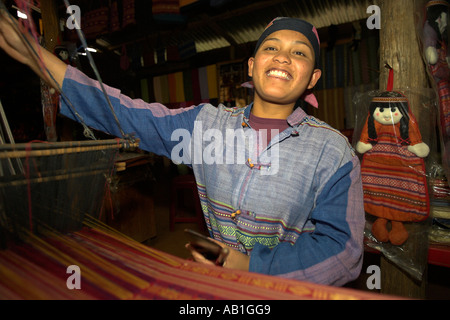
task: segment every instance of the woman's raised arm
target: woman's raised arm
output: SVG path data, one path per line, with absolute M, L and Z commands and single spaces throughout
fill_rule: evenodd
M 36 43 L 34 39 L 27 33 L 22 30 L 22 26 L 11 16 L 3 10 L 0 10 L 0 47 L 9 55 L 16 60 L 30 67 L 41 78 L 51 86 L 57 90 L 61 89 L 67 65 L 53 54 Z M 44 65 L 47 70 L 42 69 Z M 47 73 L 50 72 L 51 76 Z

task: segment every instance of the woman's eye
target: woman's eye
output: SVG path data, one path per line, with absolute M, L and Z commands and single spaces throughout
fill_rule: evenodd
M 301 51 L 295 51 L 294 54 L 296 55 L 305 56 L 305 54 Z
M 397 107 L 391 107 L 391 112 L 393 113 L 397 111 Z
M 272 51 L 277 50 L 273 47 L 266 47 L 265 50 L 270 51 Z
M 379 110 L 382 114 L 384 112 L 384 108 L 379 108 Z

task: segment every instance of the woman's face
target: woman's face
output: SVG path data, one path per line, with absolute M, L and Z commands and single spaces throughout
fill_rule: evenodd
M 373 116 L 375 121 L 385 125 L 391 125 L 396 124 L 400 121 L 403 116 L 402 114 L 397 107 L 389 107 L 383 108 L 377 107 L 374 111 Z
M 252 79 L 255 87 L 255 100 L 260 99 L 267 102 L 278 104 L 290 104 L 295 103 L 305 90 L 313 88 L 321 75 L 320 69 L 314 69 L 315 61 L 314 51 L 308 39 L 302 34 L 298 32 L 290 30 L 280 30 L 269 35 L 260 46 L 255 56 L 249 59 L 249 75 Z

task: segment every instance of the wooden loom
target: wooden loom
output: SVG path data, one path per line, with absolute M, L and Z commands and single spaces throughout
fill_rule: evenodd
M 129 142 L 121 139 L 104 140 L 63 142 L 45 143 L 46 142 L 0 144 L 0 199 L 2 200 L 0 208 L 0 233 L 5 241 L 7 235 L 20 236 L 22 228 L 39 234 L 39 227 L 52 227 L 59 231 L 71 231 L 81 228 L 85 213 L 94 214 L 99 211 L 99 206 L 106 190 L 108 180 L 114 170 L 114 160 L 118 152 L 126 146 L 130 146 Z

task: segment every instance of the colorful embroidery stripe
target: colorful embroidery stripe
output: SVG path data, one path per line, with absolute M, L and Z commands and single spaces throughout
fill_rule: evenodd
M 255 243 L 260 243 L 266 246 L 273 247 L 281 241 L 286 241 L 294 244 L 300 234 L 304 232 L 309 232 L 312 230 L 302 230 L 296 227 L 286 225 L 285 221 L 277 219 L 254 217 L 256 223 L 249 224 L 244 216 L 240 216 L 235 220 L 231 219 L 231 214 L 236 210 L 232 207 L 217 200 L 212 199 L 207 196 L 205 187 L 201 184 L 197 184 L 198 188 L 203 212 L 208 229 L 215 238 L 220 239 L 232 247 L 238 248 L 238 243 L 242 244 L 247 252 L 251 251 Z M 251 215 L 251 213 L 243 213 L 243 215 Z M 284 235 L 281 239 L 279 235 Z

